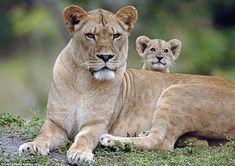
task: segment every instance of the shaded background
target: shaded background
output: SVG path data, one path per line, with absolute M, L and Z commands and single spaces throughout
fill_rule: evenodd
M 37 114 L 44 114 L 48 90 L 51 81 L 53 64 L 57 56 L 70 39 L 70 37 L 64 25 L 62 12 L 64 8 L 70 4 L 76 4 L 88 10 L 101 8 L 115 12 L 120 8 L 126 5 L 132 5 L 136 7 L 139 12 L 139 19 L 130 37 L 129 50 L 128 66 L 138 68 L 142 67 L 142 61 L 137 55 L 135 48 L 135 39 L 141 35 L 146 35 L 152 38 L 160 38 L 166 40 L 177 38 L 181 40 L 183 45 L 181 54 L 176 64 L 171 70 L 175 72 L 209 75 L 218 75 L 235 82 L 235 0 L 229 0 L 157 0 L 98 0 L 100 1 L 90 0 L 19 0 L 15 1 L 1 0 L 0 3 L 0 113 L 5 112 L 10 112 L 25 118 Z

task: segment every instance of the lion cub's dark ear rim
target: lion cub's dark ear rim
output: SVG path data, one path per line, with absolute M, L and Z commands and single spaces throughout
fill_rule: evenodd
M 67 27 L 71 34 L 73 33 L 75 29 L 74 30 L 75 25 L 78 25 L 82 19 L 83 19 L 87 16 L 87 12 L 83 9 L 81 7 L 74 5 L 70 5 L 72 6 L 69 6 L 65 8 L 63 13 L 64 15 L 64 21 Z
M 147 48 L 149 43 L 151 39 L 146 36 L 139 36 L 136 40 L 136 49 L 139 55 L 139 56 L 144 57 L 144 53 L 146 49 Z
M 181 50 L 182 44 L 180 40 L 177 39 L 173 39 L 168 42 L 171 46 L 171 49 L 174 56 L 176 58 L 174 59 L 178 58 L 179 55 Z

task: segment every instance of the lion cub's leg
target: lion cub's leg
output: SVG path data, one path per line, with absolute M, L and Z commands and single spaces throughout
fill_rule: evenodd
M 19 154 L 34 154 L 41 155 L 45 156 L 48 155 L 51 150 L 55 149 L 58 145 L 62 143 L 67 139 L 67 135 L 65 131 L 49 120 L 47 120 L 42 127 L 42 128 L 39 135 L 31 142 L 23 143 L 25 144 L 20 145 L 19 150 Z

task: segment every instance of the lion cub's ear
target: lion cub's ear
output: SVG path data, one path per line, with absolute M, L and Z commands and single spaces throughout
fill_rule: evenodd
M 125 22 L 123 23 L 127 26 L 126 27 L 127 32 L 129 32 L 133 29 L 134 25 L 136 22 L 138 17 L 138 13 L 136 9 L 134 8 L 136 7 L 131 6 L 127 6 L 122 8 L 116 13 L 116 17 L 123 22 Z
M 139 55 L 142 57 L 144 56 L 144 52 L 146 48 L 147 48 L 150 41 L 150 39 L 148 37 L 144 36 L 139 36 L 136 40 L 136 49 Z
M 64 9 L 64 21 L 67 27 L 71 34 L 73 34 L 73 33 L 75 29 L 75 25 L 78 25 L 82 19 L 84 19 L 87 15 L 86 11 L 81 8 L 81 7 L 73 5 L 69 6 Z
M 174 60 L 177 59 L 180 53 L 182 44 L 181 45 L 181 41 L 177 39 L 173 39 L 168 42 L 170 44 L 171 48 L 172 51 L 174 56 Z

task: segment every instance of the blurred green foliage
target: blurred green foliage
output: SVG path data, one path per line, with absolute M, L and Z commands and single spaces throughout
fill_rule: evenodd
M 0 103 L 2 107 L 2 112 L 13 112 L 19 114 L 23 110 L 44 110 L 47 98 L 48 89 L 51 77 L 52 67 L 56 57 L 70 39 L 70 36 L 65 27 L 63 21 L 63 9 L 70 4 L 74 4 L 79 5 L 87 10 L 101 8 L 115 12 L 125 5 L 132 5 L 136 7 L 139 13 L 139 19 L 130 37 L 128 66 L 138 68 L 142 66 L 142 62 L 135 49 L 135 41 L 138 36 L 145 35 L 151 38 L 160 38 L 166 40 L 174 38 L 181 40 L 183 45 L 181 54 L 175 65 L 171 71 L 177 72 L 197 74 L 216 75 L 235 81 L 235 16 L 235 0 L 229 0 L 170 0 L 102 0 L 98 1 L 90 0 L 23 0 L 14 1 L 0 0 L 0 75 L 1 73 L 0 81 L 4 86 L 0 88 L 0 93 L 3 94 L 0 98 Z M 22 115 L 28 115 L 30 111 Z
M 52 37 L 58 34 L 55 33 L 56 28 L 56 24 L 53 23 L 53 18 L 51 18 L 48 8 L 42 7 L 40 7 L 26 11 L 24 7 L 20 6 L 15 6 L 17 7 L 12 8 L 9 13 L 10 15 L 10 22 L 13 28 L 13 31 L 16 37 L 22 37 L 34 31 L 38 32 L 36 33 L 41 33 L 45 35 L 46 36 Z

